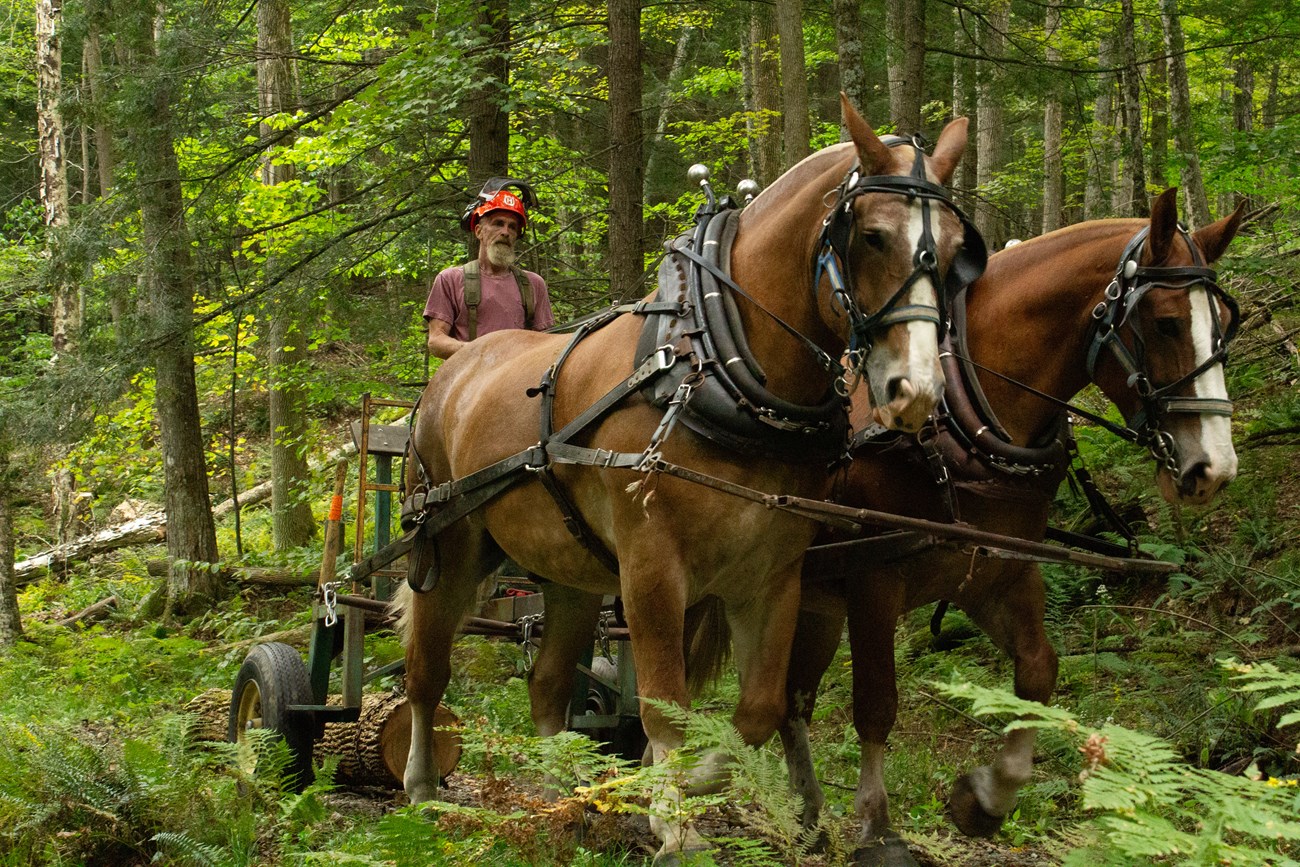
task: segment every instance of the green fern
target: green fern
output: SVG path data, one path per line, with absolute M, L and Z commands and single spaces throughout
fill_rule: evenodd
M 971 702 L 974 714 L 1020 716 L 1004 727 L 1052 729 L 1069 735 L 1078 742 L 1085 764 L 1080 774 L 1083 808 L 1093 814 L 1092 827 L 1077 836 L 1078 847 L 1063 861 L 1066 867 L 1148 865 L 1154 863 L 1207 867 L 1211 865 L 1300 865 L 1292 856 L 1300 849 L 1300 823 L 1293 818 L 1297 807 L 1294 788 L 1274 781 L 1259 781 L 1188 766 L 1165 740 L 1110 724 L 1096 729 L 1081 724 L 1066 710 L 1027 702 L 1001 691 L 957 683 L 935 685 L 942 693 Z M 1259 688 L 1289 691 L 1300 684 L 1300 678 L 1286 678 L 1275 670 L 1252 673 Z

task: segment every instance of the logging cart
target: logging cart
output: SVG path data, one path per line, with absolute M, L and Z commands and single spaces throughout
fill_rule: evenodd
M 337 464 L 322 561 L 312 612 L 312 626 L 306 662 L 297 649 L 283 642 L 263 642 L 249 651 L 236 677 L 229 710 L 228 739 L 238 743 L 250 729 L 271 729 L 284 739 L 293 758 L 285 776 L 300 788 L 312 781 L 312 758 L 319 743 L 322 753 L 339 756 L 339 779 L 361 784 L 396 785 L 402 780 L 410 739 L 410 714 L 401 690 L 365 693 L 366 684 L 404 671 L 404 659 L 365 671 L 364 637 L 367 628 L 389 627 L 394 619 L 389 608 L 397 581 L 405 580 L 405 569 L 393 568 L 410 545 L 392 541 L 394 480 L 394 459 L 405 456 L 409 424 L 374 424 L 371 419 L 379 409 L 414 407 L 410 401 L 374 398 L 366 394 L 351 432 L 359 455 L 352 567 L 338 575 L 337 562 L 343 543 L 342 505 L 347 473 L 346 460 Z M 570 712 L 572 726 L 629 757 L 639 757 L 645 744 L 637 707 L 635 671 L 619 606 L 610 598 L 593 639 L 593 653 L 580 665 Z M 496 579 L 496 589 L 461 629 L 465 633 L 520 641 L 529 660 L 544 628 L 541 592 L 527 576 L 510 574 L 508 567 Z M 456 766 L 461 752 L 455 715 L 440 705 L 435 720 L 435 755 L 444 779 Z M 338 661 L 337 693 L 331 692 L 331 672 Z M 373 542 L 367 533 L 368 510 L 374 527 Z

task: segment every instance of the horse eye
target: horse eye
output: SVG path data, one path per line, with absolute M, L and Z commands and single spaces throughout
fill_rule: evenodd
M 1155 323 L 1156 330 L 1160 335 L 1170 338 L 1175 338 L 1179 335 L 1180 329 L 1180 321 L 1176 318 L 1167 317 L 1157 319 Z
M 863 229 L 859 234 L 860 240 L 873 250 L 878 252 L 883 251 L 887 245 L 882 231 L 870 229 Z

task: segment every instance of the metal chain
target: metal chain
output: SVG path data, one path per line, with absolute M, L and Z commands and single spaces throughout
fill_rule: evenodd
M 326 628 L 332 627 L 338 623 L 337 606 L 337 590 L 346 582 L 338 581 L 324 583 L 321 588 L 322 598 L 326 611 L 324 622 Z
M 516 621 L 525 654 L 525 672 L 530 673 L 533 668 L 535 657 L 535 647 L 539 647 L 534 640 L 534 633 L 536 628 L 544 619 L 544 613 L 524 615 Z

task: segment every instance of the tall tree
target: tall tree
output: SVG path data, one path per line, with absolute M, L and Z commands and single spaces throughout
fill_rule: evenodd
M 1189 82 L 1185 56 L 1185 46 L 1177 0 L 1160 0 L 1161 17 L 1168 60 L 1168 77 L 1170 94 L 1171 116 L 1177 149 L 1182 163 L 1180 173 L 1189 221 L 1194 227 L 1203 227 L 1211 221 L 1194 134 Z
M 995 247 L 1000 246 L 1004 240 L 998 205 L 991 195 L 992 182 L 1003 166 L 1003 140 L 1005 133 L 1003 126 L 1003 77 L 1002 62 L 1010 16 L 1010 6 L 1008 0 L 996 0 L 982 23 L 981 33 L 984 58 L 977 65 L 978 156 L 976 178 L 980 191 L 975 210 L 974 220 L 981 232 Z
M 292 297 L 292 288 L 283 284 L 270 295 L 268 338 L 269 421 L 271 432 L 272 533 L 275 550 L 282 551 L 306 545 L 316 533 L 316 524 L 307 497 L 310 476 L 304 448 L 307 430 L 306 390 L 303 385 L 308 338 L 300 301 Z M 258 0 L 257 18 L 258 32 L 257 72 L 261 136 L 267 140 L 276 130 L 270 118 L 296 111 L 298 104 L 290 7 L 287 0 Z M 270 188 L 294 180 L 294 164 L 275 160 L 269 152 L 262 164 L 262 182 Z M 267 280 L 274 279 L 281 258 L 269 251 L 264 263 Z M 293 144 L 291 135 L 282 141 L 285 146 Z
M 1150 118 L 1149 145 L 1149 165 L 1151 182 L 1160 192 L 1167 187 L 1168 143 L 1170 133 L 1167 73 L 1167 63 L 1161 60 L 1148 65 L 1147 89 Z M 1162 36 L 1157 32 L 1154 37 L 1157 45 L 1162 46 Z M 1155 53 L 1163 55 L 1162 47 Z
M 36 4 L 37 98 L 38 143 L 41 169 L 40 193 L 47 229 L 47 251 L 51 267 L 53 304 L 52 315 L 52 334 L 54 351 L 61 354 L 73 352 L 81 326 L 81 304 L 77 286 L 71 279 L 66 265 L 63 238 L 69 223 L 69 202 L 62 108 L 62 0 L 39 0 Z
M 924 98 L 925 23 L 924 0 L 885 0 L 889 88 L 891 121 L 895 124 L 897 132 L 904 135 L 920 131 L 922 127 L 921 110 Z
M 470 145 L 467 166 L 470 195 L 476 194 L 488 178 L 509 176 L 509 114 L 506 106 L 509 92 L 511 24 L 508 0 L 486 0 L 477 10 L 476 27 L 486 44 L 475 67 L 476 85 L 470 92 L 469 121 Z M 477 254 L 476 242 L 471 238 L 471 259 Z
M 92 16 L 87 25 L 87 31 L 83 46 L 86 80 L 90 97 L 89 116 L 94 128 L 95 151 L 94 156 L 98 180 L 98 192 L 101 197 L 108 195 L 113 185 L 114 159 L 111 128 L 104 107 L 103 66 L 98 18 Z M 89 174 L 89 165 L 82 168 Z
M 1141 105 L 1141 84 L 1135 44 L 1135 21 L 1133 0 L 1121 0 L 1120 50 L 1123 64 L 1122 83 L 1124 114 L 1124 195 L 1127 201 L 1121 212 L 1128 216 L 1149 216 L 1145 177 L 1143 119 Z
M 1064 171 L 1062 155 L 1062 138 L 1063 130 L 1062 103 L 1056 87 L 1056 80 L 1054 75 L 1050 81 L 1044 108 L 1044 180 L 1042 232 L 1048 233 L 1064 226 Z M 1061 6 L 1059 0 L 1049 0 L 1046 9 L 1044 30 L 1046 48 L 1045 59 L 1050 67 L 1060 63 L 1061 55 L 1057 42 L 1057 34 L 1061 19 Z
M 213 570 L 189 567 L 191 562 L 216 562 L 217 550 L 204 455 L 204 445 L 195 379 L 193 327 L 194 279 L 176 151 L 172 111 L 176 97 L 173 72 L 157 55 L 155 36 L 156 5 L 150 0 L 122 0 L 111 8 L 124 84 L 121 103 L 122 128 L 126 129 L 140 209 L 143 258 L 141 280 L 146 295 L 152 333 L 148 339 L 156 376 L 155 411 L 159 421 L 167 523 L 167 551 L 172 561 L 168 578 L 168 612 L 183 616 L 206 607 L 221 594 L 222 581 Z
M 860 4 L 857 0 L 832 0 L 832 15 L 834 22 L 837 52 L 840 89 L 849 97 L 850 102 L 860 110 L 866 105 L 869 94 L 869 84 L 866 73 L 864 37 Z M 841 127 L 841 140 L 848 140 L 847 130 Z
M 811 153 L 808 89 L 803 38 L 803 0 L 775 0 L 780 53 L 781 86 L 784 108 L 784 124 L 783 135 L 784 155 L 783 166 L 788 169 Z
M 608 0 L 609 46 L 609 87 L 610 143 L 609 184 L 610 206 L 609 241 L 611 297 L 617 299 L 641 297 L 644 266 L 643 245 L 643 145 L 642 108 L 643 84 L 641 31 L 641 0 Z
M 757 141 L 757 179 L 762 186 L 770 185 L 782 172 L 782 108 L 780 86 L 780 73 L 775 20 L 771 4 L 757 0 L 750 0 L 750 55 L 753 72 L 753 105 L 748 107 L 751 114 L 759 117 L 754 136 Z
M 968 129 L 968 144 L 952 182 L 956 190 L 971 191 L 976 185 L 976 164 L 978 160 L 979 121 L 972 95 L 974 80 L 972 62 L 967 55 L 972 50 L 972 41 L 962 7 L 958 5 L 953 8 L 953 41 L 954 47 L 952 89 L 953 116 L 970 118 Z
M 1091 150 L 1085 191 L 1084 218 L 1090 220 L 1110 215 L 1110 208 L 1107 196 L 1114 164 L 1113 132 L 1114 120 L 1113 90 L 1115 79 L 1112 69 L 1114 63 L 1113 36 L 1103 35 L 1099 41 L 1098 62 L 1102 72 L 1098 77 L 1090 144 Z

